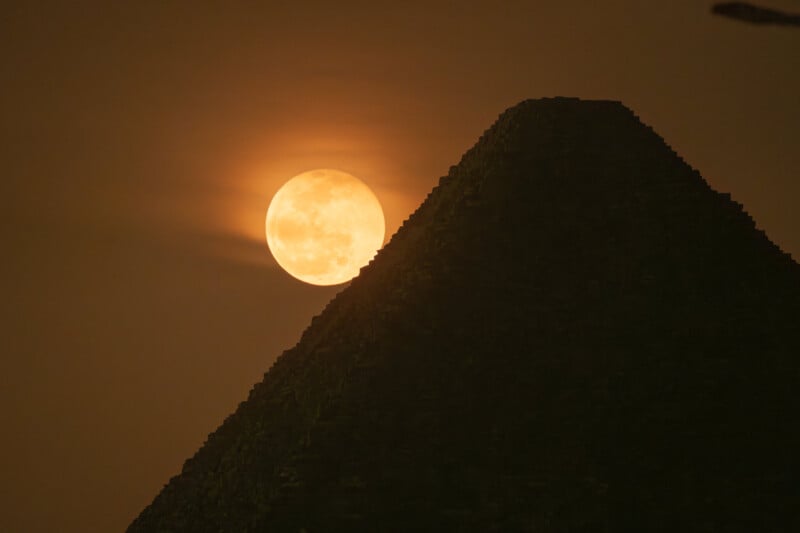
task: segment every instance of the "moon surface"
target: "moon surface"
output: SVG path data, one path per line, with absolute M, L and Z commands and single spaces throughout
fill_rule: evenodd
M 279 265 L 295 278 L 313 285 L 334 285 L 343 283 L 358 275 L 360 269 L 372 259 L 384 242 L 385 222 L 382 208 L 376 196 L 362 181 L 345 172 L 329 169 L 316 169 L 297 175 L 284 184 L 273 197 L 266 214 L 266 235 L 269 248 Z

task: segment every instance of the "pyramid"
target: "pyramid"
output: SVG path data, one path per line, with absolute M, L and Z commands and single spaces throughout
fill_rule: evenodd
M 800 414 L 800 266 L 773 244 L 729 195 L 718 193 L 620 102 L 558 98 L 525 101 L 504 112 L 439 183 L 370 264 L 314 318 L 296 346 L 283 353 L 247 397 L 130 526 L 128 532 L 509 531 L 563 532 L 650 531 L 799 531 Z

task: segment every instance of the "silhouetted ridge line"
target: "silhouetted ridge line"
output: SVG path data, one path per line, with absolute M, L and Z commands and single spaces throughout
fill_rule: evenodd
M 555 98 L 525 101 L 505 111 L 449 171 L 371 263 L 314 318 L 296 346 L 281 355 L 246 399 L 131 525 L 129 532 L 294 531 L 796 531 L 794 479 L 800 475 L 798 413 L 800 267 L 771 243 L 737 202 L 715 191 L 657 135 L 619 102 Z

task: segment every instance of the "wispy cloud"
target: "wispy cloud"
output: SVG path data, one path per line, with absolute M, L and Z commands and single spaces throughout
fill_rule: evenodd
M 762 25 L 800 26 L 800 14 L 789 13 L 769 8 L 765 8 L 742 2 L 725 2 L 713 4 L 712 13 L 729 18 L 748 23 Z

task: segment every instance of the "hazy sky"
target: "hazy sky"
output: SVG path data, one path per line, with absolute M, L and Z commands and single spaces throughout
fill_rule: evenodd
M 0 353 L 0 531 L 101 533 L 122 530 L 247 393 L 282 350 L 292 346 L 307 323 L 340 288 L 309 287 L 280 271 L 263 242 L 264 218 L 270 196 L 292 175 L 317 167 L 339 168 L 363 179 L 383 202 L 389 236 L 503 109 L 525 98 L 560 95 L 622 100 L 719 190 L 731 193 L 782 248 L 800 258 L 800 29 L 752 26 L 709 15 L 710 3 L 699 0 L 575 2 L 374 2 L 24 2 L 4 6 L 0 19 L 2 210 L 2 349 Z M 798 0 L 762 2 L 767 6 L 800 12 Z

